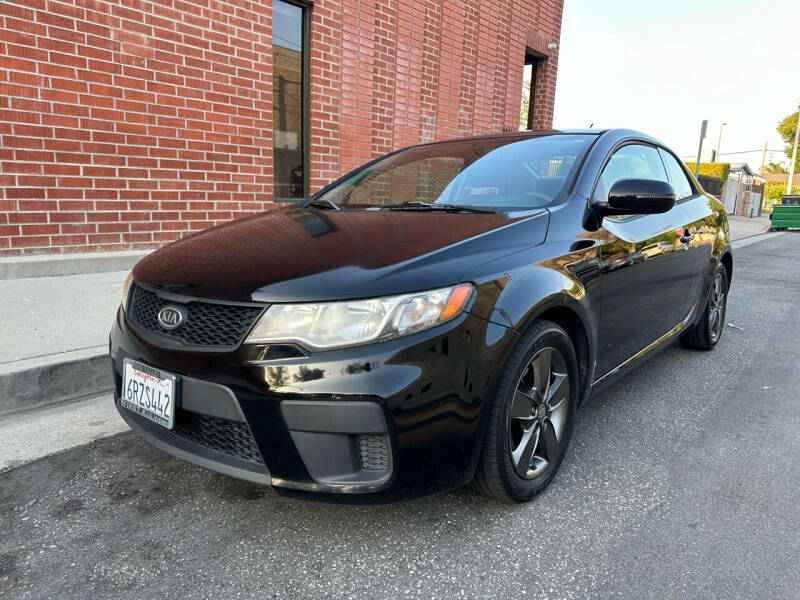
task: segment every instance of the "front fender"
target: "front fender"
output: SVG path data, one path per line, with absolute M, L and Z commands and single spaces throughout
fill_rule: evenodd
M 527 250 L 503 259 L 503 272 L 492 272 L 491 265 L 483 265 L 468 273 L 464 278 L 476 283 L 478 295 L 471 309 L 474 315 L 523 333 L 536 319 L 544 317 L 556 321 L 567 329 L 567 325 L 577 322 L 583 331 L 586 343 L 587 382 L 593 378 L 597 352 L 597 333 L 599 321 L 599 306 L 595 304 L 600 283 L 597 245 L 569 253 L 570 246 L 559 248 L 560 244 L 556 243 Z M 559 255 L 559 249 L 566 252 Z

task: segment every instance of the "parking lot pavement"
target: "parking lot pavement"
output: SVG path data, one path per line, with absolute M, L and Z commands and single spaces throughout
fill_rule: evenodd
M 767 238 L 737 251 L 727 322 L 723 341 L 713 353 L 670 348 L 581 409 L 569 454 L 550 488 L 529 505 L 511 506 L 491 502 L 468 489 L 388 506 L 346 506 L 282 499 L 268 489 L 233 480 L 175 460 L 146 445 L 129 431 L 0 473 L 0 598 L 263 598 L 267 597 L 376 598 L 799 598 L 800 510 L 797 499 L 800 488 L 800 320 L 798 316 L 800 233 Z
M 108 393 L 71 402 L 61 402 L 54 405 L 0 417 L 0 473 L 5 470 L 60 451 L 86 444 L 96 439 L 104 438 L 129 429 L 114 406 L 112 396 Z M 2 475 L 0 475 L 0 485 L 2 485 Z

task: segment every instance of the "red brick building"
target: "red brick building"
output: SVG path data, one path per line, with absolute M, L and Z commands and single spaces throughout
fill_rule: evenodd
M 349 170 L 391 149 L 425 141 L 527 127 L 539 129 L 551 127 L 563 0 L 319 0 L 304 3 L 280 0 L 1 0 L 0 13 L 0 255 L 151 248 L 210 225 L 267 208 L 274 201 L 302 197 Z M 524 71 L 533 74 L 529 114 L 521 116 Z

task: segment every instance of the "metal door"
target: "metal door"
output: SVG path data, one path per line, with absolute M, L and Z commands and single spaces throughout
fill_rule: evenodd
M 724 190 L 724 201 L 725 209 L 728 214 L 732 214 L 735 212 L 739 186 L 739 179 L 734 177 L 729 177 Z

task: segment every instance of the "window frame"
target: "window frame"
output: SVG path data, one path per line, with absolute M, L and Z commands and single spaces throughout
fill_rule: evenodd
M 658 146 L 659 154 L 666 153 L 674 159 L 683 173 L 690 186 L 691 194 L 681 199 L 676 199 L 676 205 L 681 204 L 698 196 L 700 193 L 697 188 L 693 179 L 689 174 L 688 168 L 686 166 L 671 150 L 663 146 Z M 664 157 L 661 156 L 668 178 L 672 184 L 669 170 L 664 162 Z
M 301 125 L 303 130 L 301 136 L 302 150 L 301 154 L 303 163 L 303 181 L 302 198 L 279 198 L 273 193 L 273 202 L 284 203 L 291 203 L 301 201 L 308 198 L 310 193 L 310 108 L 310 48 L 312 3 L 301 0 L 280 0 L 281 2 L 299 7 L 302 11 L 302 54 L 301 75 L 302 79 L 301 110 Z M 275 175 L 275 158 L 273 141 L 273 191 L 276 184 Z M 274 95 L 274 71 L 273 80 L 270 84 Z M 274 136 L 275 126 L 273 121 L 272 130 Z M 274 15 L 273 17 L 273 39 L 274 37 Z
M 631 145 L 636 145 L 649 147 L 655 150 L 663 169 L 669 183 L 669 174 L 659 151 L 660 146 L 650 141 L 636 138 L 630 138 L 621 141 L 612 148 L 605 157 L 601 166 L 598 170 L 594 180 L 587 203 L 591 203 L 601 178 L 612 157 L 620 150 L 624 147 Z M 619 215 L 612 218 L 613 222 L 618 223 L 623 223 L 644 217 L 649 215 Z M 606 216 L 606 219 L 612 217 Z

